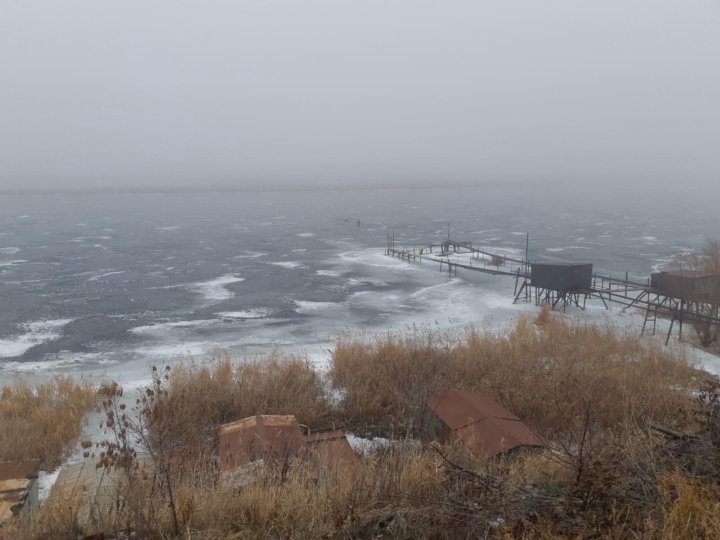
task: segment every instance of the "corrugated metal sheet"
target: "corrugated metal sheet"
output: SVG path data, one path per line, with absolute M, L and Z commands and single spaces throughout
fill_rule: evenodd
M 479 457 L 488 458 L 513 448 L 524 446 L 543 446 L 543 442 L 516 416 L 488 396 L 472 392 L 454 390 L 429 399 L 427 403 L 436 416 L 435 436 L 444 443 L 454 437 L 462 441 Z
M 239 421 L 223 425 L 219 428 L 220 448 L 220 468 L 226 470 L 233 469 L 247 465 L 253 461 L 260 459 L 268 460 L 283 459 L 296 456 L 305 443 L 304 437 L 299 424 L 293 415 L 257 415 Z
M 489 397 L 478 393 L 454 390 L 428 400 L 428 404 L 435 413 L 451 430 L 455 430 L 474 422 L 488 418 L 502 418 L 519 421 L 519 418 Z

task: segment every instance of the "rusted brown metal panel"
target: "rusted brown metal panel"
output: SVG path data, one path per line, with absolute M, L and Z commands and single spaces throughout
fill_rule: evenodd
M 479 457 L 488 458 L 516 447 L 525 446 L 544 446 L 543 442 L 515 415 L 487 396 L 472 392 L 454 390 L 429 399 L 427 403 L 437 419 L 434 425 L 435 436 L 443 443 L 455 438 L 459 439 Z
M 306 445 L 314 460 L 320 463 L 329 464 L 334 464 L 347 461 L 353 461 L 358 458 L 348 441 L 345 433 L 338 430 L 331 431 L 314 432 L 306 435 Z
M 35 478 L 37 477 L 40 465 L 40 460 L 34 459 L 36 460 L 27 460 L 19 462 L 0 462 L 0 481 L 5 480 L 21 478 Z
M 224 425 L 219 428 L 220 448 L 220 468 L 226 470 L 247 465 L 251 462 L 259 459 L 270 460 L 283 459 L 296 456 L 305 443 L 304 437 L 300 426 L 293 415 L 257 415 L 239 421 Z
M 468 446 L 480 458 L 489 458 L 503 452 L 519 447 L 543 446 L 542 441 L 534 435 L 530 429 L 521 421 L 501 419 L 486 419 L 456 430 L 454 434 Z
M 458 429 L 468 424 L 487 418 L 506 418 L 512 420 L 519 420 L 519 418 L 489 397 L 475 392 L 453 390 L 441 395 L 430 398 L 428 404 L 438 417 L 452 430 Z

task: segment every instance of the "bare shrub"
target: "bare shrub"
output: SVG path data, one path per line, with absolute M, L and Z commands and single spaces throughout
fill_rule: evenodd
M 51 470 L 59 465 L 69 449 L 80 438 L 84 417 L 96 405 L 96 393 L 90 384 L 79 382 L 63 377 L 58 377 L 50 382 L 33 386 L 23 381 L 0 389 L 0 461 L 7 460 L 13 461 L 37 458 L 42 460 L 44 468 Z
M 720 274 L 720 241 L 716 240 L 708 240 L 704 246 L 699 250 L 690 254 L 689 259 L 690 267 L 705 274 L 712 275 Z

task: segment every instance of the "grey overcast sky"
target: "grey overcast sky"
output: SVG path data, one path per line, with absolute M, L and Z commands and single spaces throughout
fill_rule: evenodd
M 0 0 L 0 189 L 112 189 L 145 188 L 374 186 L 554 181 L 698 184 L 720 182 L 720 2 L 716 0 L 226 0 Z

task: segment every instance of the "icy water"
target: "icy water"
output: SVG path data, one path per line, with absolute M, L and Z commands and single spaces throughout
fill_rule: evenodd
M 524 251 L 526 230 L 531 233 L 531 259 L 593 261 L 597 272 L 643 278 L 675 254 L 720 236 L 717 193 L 597 191 L 496 186 L 482 189 L 449 189 L 271 193 L 0 195 L 0 382 L 18 374 L 57 373 L 105 374 L 127 382 L 144 378 L 150 365 L 171 361 L 184 354 L 202 355 L 219 346 L 238 356 L 266 354 L 275 348 L 321 358 L 342 331 L 374 333 L 418 324 L 443 328 L 502 325 L 533 306 L 511 304 L 512 279 L 468 274 L 450 278 L 431 263 L 407 264 L 383 256 L 387 232 L 395 232 L 397 244 L 421 244 L 445 238 L 449 220 L 452 236 L 488 248 Z

